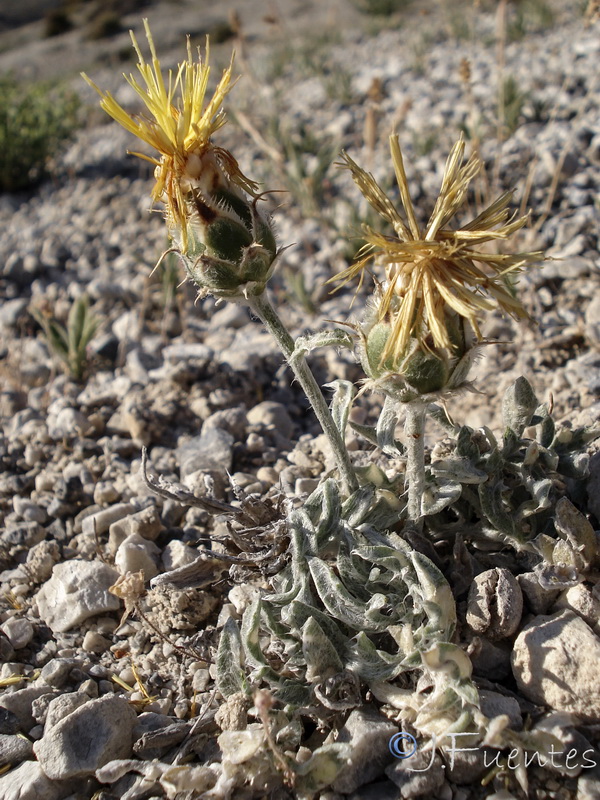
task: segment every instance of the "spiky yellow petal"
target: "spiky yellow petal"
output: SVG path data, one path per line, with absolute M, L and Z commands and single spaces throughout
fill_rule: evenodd
M 225 69 L 212 96 L 207 101 L 207 90 L 210 71 L 208 37 L 206 43 L 205 58 L 194 62 L 189 37 L 187 45 L 187 59 L 179 64 L 176 73 L 169 69 L 166 80 L 163 75 L 148 22 L 144 20 L 145 32 L 151 56 L 150 63 L 145 60 L 134 33 L 130 32 L 132 43 L 138 58 L 137 67 L 141 81 L 132 74 L 123 76 L 144 103 L 147 113 L 133 115 L 126 112 L 110 93 L 103 91 L 82 72 L 84 78 L 100 95 L 102 108 L 123 127 L 159 152 L 160 158 L 154 158 L 138 153 L 134 154 L 155 164 L 155 184 L 152 194 L 153 200 L 161 200 L 166 204 L 169 227 L 180 229 L 184 250 L 187 245 L 187 208 L 185 198 L 190 182 L 199 180 L 203 167 L 210 174 L 222 169 L 228 179 L 250 194 L 256 194 L 258 186 L 243 175 L 234 157 L 227 150 L 212 146 L 211 137 L 226 121 L 221 106 L 232 85 L 233 54 L 229 66 Z
M 527 313 L 518 299 L 511 294 L 503 277 L 543 258 L 541 251 L 512 254 L 487 253 L 479 247 L 486 242 L 507 239 L 526 224 L 527 216 L 517 218 L 508 211 L 512 192 L 505 192 L 470 222 L 455 230 L 447 227 L 465 200 L 470 183 L 483 166 L 480 159 L 473 155 L 464 163 L 465 142 L 461 137 L 452 149 L 445 166 L 440 192 L 424 233 L 419 228 L 410 196 L 398 136 L 390 136 L 391 154 L 406 220 L 374 179 L 345 154 L 344 158 L 354 180 L 368 201 L 394 228 L 397 237 L 385 235 L 364 226 L 365 245 L 359 254 L 359 260 L 333 278 L 344 284 L 358 276 L 363 280 L 366 267 L 372 262 L 384 268 L 383 290 L 377 293 L 376 307 L 379 320 L 389 319 L 391 332 L 381 358 L 382 363 L 392 357 L 396 362 L 406 350 L 412 336 L 423 344 L 429 333 L 436 347 L 451 347 L 446 312 L 450 310 L 467 319 L 477 337 L 481 338 L 476 314 L 496 307 L 516 318 L 526 317 Z

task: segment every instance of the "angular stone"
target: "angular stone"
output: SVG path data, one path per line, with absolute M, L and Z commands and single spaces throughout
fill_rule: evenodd
M 4 532 L 0 535 L 0 540 L 5 545 L 9 547 L 19 547 L 30 548 L 44 539 L 46 535 L 46 531 L 38 522 L 32 521 L 20 521 L 8 523 Z
M 34 633 L 34 627 L 28 619 L 14 617 L 7 620 L 0 626 L 0 630 L 6 635 L 12 647 L 16 650 L 22 649 L 27 646 L 33 637 Z
M 15 735 L 6 735 L 0 734 L 0 766 L 7 764 L 17 764 L 33 756 L 32 744 L 27 738 Z
M 120 604 L 118 598 L 108 592 L 108 588 L 116 582 L 119 573 L 107 565 L 97 561 L 72 560 L 58 564 L 53 569 L 52 576 L 35 596 L 40 616 L 53 632 L 65 632 L 92 616 L 119 609 Z
M 32 714 L 32 705 L 34 700 L 43 695 L 49 693 L 48 686 L 28 686 L 13 692 L 4 692 L 0 697 L 0 707 L 5 709 L 13 714 L 18 719 L 19 725 L 22 731 L 27 733 L 36 722 Z
M 38 762 L 29 760 L 24 762 L 15 769 L 0 777 L 0 796 L 5 800 L 56 800 L 60 797 L 65 797 L 62 785 L 49 779 L 44 773 Z
M 567 609 L 572 611 L 579 616 L 593 629 L 596 634 L 600 633 L 600 599 L 589 587 L 584 584 L 578 584 L 562 592 L 554 604 L 552 611 Z
M 111 524 L 132 514 L 135 510 L 133 506 L 127 503 L 119 503 L 85 517 L 82 523 L 82 532 L 100 535 L 108 531 Z
M 545 614 L 556 599 L 560 593 L 560 589 L 552 590 L 546 589 L 542 587 L 535 572 L 525 572 L 516 577 L 523 593 L 524 599 L 526 603 L 534 614 Z
M 42 739 L 34 744 L 34 751 L 45 774 L 53 780 L 58 780 L 93 774 L 96 770 L 112 760 L 130 758 L 132 750 L 132 736 L 136 715 L 124 698 L 114 695 L 88 701 L 45 731 Z
M 241 441 L 245 438 L 247 424 L 248 422 L 246 413 L 242 407 L 217 410 L 203 421 L 202 432 L 206 432 L 210 429 L 218 428 L 226 431 L 232 435 L 237 441 Z
M 350 763 L 338 776 L 333 785 L 334 791 L 349 794 L 361 786 L 378 778 L 393 758 L 389 748 L 390 738 L 398 732 L 398 727 L 380 715 L 376 709 L 366 707 L 353 710 L 338 735 L 336 742 L 349 742 L 352 747 Z
M 432 757 L 431 752 L 418 751 L 412 757 L 396 761 L 385 769 L 385 774 L 400 788 L 401 798 L 433 797 L 444 782 L 444 766 L 440 757 L 436 752 Z
M 248 412 L 247 417 L 248 423 L 252 425 L 262 425 L 269 428 L 271 427 L 278 431 L 284 438 L 288 439 L 293 435 L 294 425 L 285 406 L 280 403 L 272 401 L 263 401 L 255 406 Z
M 491 719 L 501 715 L 505 715 L 509 717 L 511 727 L 516 730 L 521 730 L 523 722 L 519 704 L 517 700 L 513 697 L 506 696 L 491 690 L 479 689 L 480 706 L 482 713 L 487 717 Z
M 53 658 L 43 666 L 39 677 L 48 685 L 57 688 L 61 688 L 67 681 L 69 674 L 76 664 L 73 659 L 59 658 Z
M 387 780 L 371 784 L 360 788 L 357 792 L 350 795 L 348 800 L 401 800 L 402 796 L 401 791 L 397 785 L 391 781 Z M 321 797 L 325 796 L 322 793 Z
M 135 513 L 128 517 L 131 534 L 136 534 L 146 539 L 153 541 L 158 537 L 163 527 L 160 519 L 160 515 L 158 509 L 155 505 L 150 505 Z
M 48 705 L 45 718 L 45 732 L 47 732 L 70 714 L 90 700 L 88 696 L 82 692 L 67 692 L 53 698 Z
M 0 706 L 0 734 L 10 735 L 19 732 L 19 721 L 16 715 L 12 711 Z
M 159 548 L 152 542 L 137 534 L 131 534 L 120 544 L 115 555 L 115 565 L 123 576 L 126 572 L 136 572 L 143 571 L 145 580 L 149 580 L 158 574 L 158 570 L 155 559 L 157 559 L 160 553 Z
M 525 626 L 515 641 L 512 657 L 512 669 L 519 689 L 525 697 L 533 702 L 576 715 L 584 722 L 600 722 L 600 685 L 598 681 L 598 665 L 600 661 L 600 640 L 586 623 L 571 611 L 565 610 L 549 616 L 538 616 Z
M 82 436 L 90 432 L 91 426 L 86 416 L 75 408 L 68 407 L 60 410 L 56 416 L 50 414 L 47 422 L 48 428 L 48 432 L 51 438 L 57 441 L 64 439 L 71 439 Z

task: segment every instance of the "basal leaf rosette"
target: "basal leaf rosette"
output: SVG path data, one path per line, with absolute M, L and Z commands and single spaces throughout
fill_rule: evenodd
M 369 523 L 377 500 L 374 487 L 365 486 L 341 504 L 336 483 L 328 478 L 300 508 L 290 514 L 290 563 L 273 580 L 269 591 L 258 593 L 243 615 L 241 630 L 221 636 L 221 685 L 226 690 L 267 683 L 276 698 L 292 708 L 303 708 L 317 716 L 361 705 L 367 687 L 382 692 L 403 693 L 408 716 L 414 721 L 422 714 L 423 730 L 430 730 L 437 707 L 445 728 L 459 721 L 470 702 L 476 707 L 477 695 L 470 683 L 470 661 L 451 641 L 457 619 L 452 591 L 442 573 L 426 556 L 414 550 L 396 534 L 384 534 Z M 426 705 L 417 688 L 418 675 L 433 675 L 438 698 Z M 232 668 L 240 680 L 231 680 Z M 401 689 L 395 682 L 403 675 Z

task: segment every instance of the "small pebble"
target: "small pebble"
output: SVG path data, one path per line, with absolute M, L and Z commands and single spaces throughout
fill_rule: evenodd
M 1 624 L 0 629 L 8 639 L 12 647 L 16 650 L 22 649 L 28 645 L 32 639 L 34 634 L 34 629 L 32 624 L 27 619 L 14 617 Z
M 105 652 L 110 646 L 111 642 L 99 633 L 92 631 L 87 631 L 82 642 L 82 647 L 86 652 L 99 653 Z

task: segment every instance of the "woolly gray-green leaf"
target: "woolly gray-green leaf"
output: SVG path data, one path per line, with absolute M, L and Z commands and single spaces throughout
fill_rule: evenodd
M 401 456 L 405 451 L 405 446 L 395 439 L 395 431 L 398 420 L 398 404 L 388 396 L 386 394 L 383 407 L 378 420 L 376 428 L 376 442 L 383 452 L 393 457 Z
M 365 485 L 352 494 L 344 503 L 342 507 L 342 515 L 351 528 L 355 528 L 365 521 L 369 513 L 372 510 L 375 492 L 374 486 Z
M 232 618 L 228 618 L 222 630 L 216 658 L 216 685 L 219 692 L 226 698 L 243 690 L 245 683 L 244 674 L 242 668 L 242 647 L 240 631 L 237 624 Z
M 335 329 L 322 331 L 311 335 L 298 337 L 295 343 L 295 348 L 290 360 L 301 358 L 318 348 L 330 346 L 339 347 L 343 347 L 354 350 L 354 339 L 349 333 L 341 329 Z
M 587 477 L 589 470 L 589 455 L 586 453 L 568 453 L 560 455 L 558 464 L 559 470 L 564 476 L 580 480 L 581 479 Z
M 311 757 L 296 768 L 296 774 L 295 791 L 298 797 L 312 797 L 320 790 L 331 785 L 343 767 L 349 763 L 352 753 L 352 746 L 348 743 L 332 743 L 323 745 L 314 751 Z
M 443 574 L 426 556 L 414 551 L 411 556 L 418 580 L 418 588 L 423 604 L 423 608 L 429 618 L 428 628 L 436 628 L 443 632 L 444 638 L 450 638 L 456 624 L 456 608 L 451 588 Z
M 461 458 L 469 459 L 475 462 L 480 458 L 480 452 L 473 440 L 474 435 L 474 431 L 467 426 L 462 426 L 459 430 L 456 441 L 456 455 Z
M 349 415 L 353 400 L 356 394 L 356 390 L 354 386 L 350 381 L 342 380 L 337 380 L 324 385 L 328 388 L 334 388 L 334 394 L 330 404 L 330 409 L 332 418 L 343 440 L 345 434 Z
M 530 423 L 535 411 L 538 407 L 538 401 L 532 388 L 528 381 L 523 377 L 519 377 L 505 392 L 502 403 L 502 414 L 504 427 L 514 430 L 519 437 Z
M 502 498 L 503 485 L 500 479 L 496 475 L 491 475 L 488 481 L 479 485 L 478 490 L 481 507 L 483 513 L 487 519 L 499 532 L 507 535 L 513 539 L 521 541 L 522 537 L 517 532 L 512 515 L 507 510 L 504 505 Z
M 302 629 L 302 651 L 307 665 L 306 679 L 311 682 L 318 680 L 324 680 L 333 674 L 342 672 L 344 667 L 333 644 L 312 615 L 305 623 Z
M 539 432 L 538 436 L 540 444 L 544 447 L 550 447 L 555 434 L 555 424 L 549 412 L 547 404 L 543 403 L 537 408 L 531 420 L 531 424 L 539 426 Z
M 421 512 L 423 516 L 429 516 L 437 514 L 457 501 L 460 497 L 462 493 L 462 486 L 459 482 L 447 479 L 428 476 L 421 499 Z
M 256 668 L 262 667 L 266 663 L 260 647 L 259 638 L 261 607 L 261 602 L 260 597 L 256 597 L 245 610 L 242 618 L 241 635 L 247 663 Z
M 361 631 L 357 635 L 349 653 L 348 666 L 351 669 L 367 682 L 374 681 L 392 680 L 407 669 L 404 663 L 405 654 L 394 655 L 378 650 L 365 633 Z
M 341 504 L 337 482 L 330 478 L 322 482 L 310 496 L 304 505 L 304 510 L 313 521 L 315 533 L 315 548 L 321 547 L 330 535 L 336 535 L 341 515 Z
M 333 644 L 339 654 L 343 657 L 347 646 L 347 637 L 343 634 L 335 620 L 329 615 L 311 606 L 305 604 L 299 601 L 294 601 L 289 608 L 289 623 L 294 626 L 296 630 L 300 631 L 308 619 L 312 617 L 317 621 L 327 637 Z
M 471 460 L 467 458 L 458 458 L 450 455 L 449 457 L 432 462 L 431 467 L 431 471 L 436 477 L 445 478 L 467 484 L 478 484 L 483 482 L 488 478 L 487 473 L 475 467 Z
M 393 620 L 383 615 L 374 614 L 372 618 L 367 616 L 365 605 L 357 601 L 349 592 L 332 570 L 322 561 L 314 556 L 307 559 L 313 580 L 320 598 L 327 611 L 335 618 L 348 625 L 359 630 L 384 631 Z
M 592 526 L 585 516 L 564 496 L 556 505 L 554 523 L 558 532 L 565 537 L 570 544 L 579 551 L 586 567 L 590 566 L 596 561 L 598 548 L 596 535 Z

